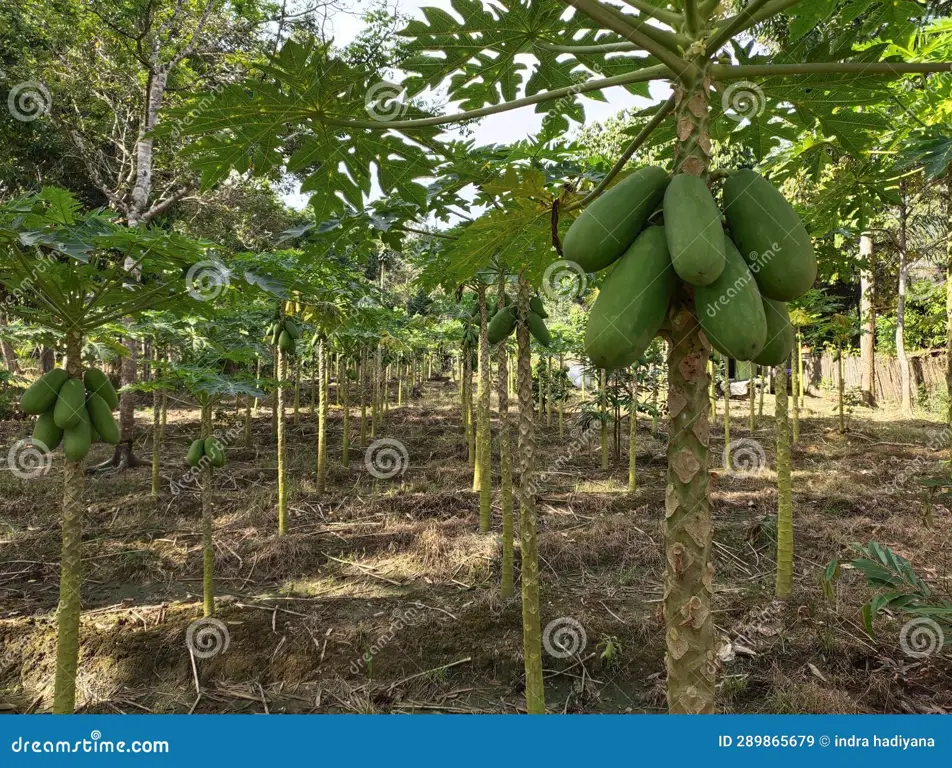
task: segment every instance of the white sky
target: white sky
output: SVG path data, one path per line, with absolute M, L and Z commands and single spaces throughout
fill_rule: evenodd
M 472 136 L 478 144 L 508 144 L 528 137 L 540 130 L 543 114 L 536 114 L 534 105 L 484 118 L 472 128 Z M 603 121 L 624 109 L 641 108 L 666 98 L 671 93 L 666 83 L 651 83 L 651 94 L 654 98 L 650 100 L 634 96 L 619 86 L 602 91 L 608 101 L 600 102 L 582 97 L 587 124 Z M 345 45 L 356 37 L 363 26 L 361 16 L 375 5 L 367 0 L 351 0 L 351 13 L 337 13 L 331 18 L 329 26 L 338 45 Z M 395 0 L 398 11 L 405 16 L 424 19 L 420 8 L 425 6 L 438 7 L 454 15 L 451 3 L 447 0 Z M 296 208 L 304 208 L 307 203 L 307 196 L 291 195 L 286 198 L 286 202 Z

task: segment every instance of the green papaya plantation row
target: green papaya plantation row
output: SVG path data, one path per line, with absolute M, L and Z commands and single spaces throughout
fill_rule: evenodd
M 21 713 L 935 713 L 952 711 L 948 530 L 952 514 L 952 26 L 940 5 L 751 0 L 747 2 L 558 0 L 375 7 L 357 19 L 341 9 L 111 0 L 100 9 L 69 1 L 42 24 L 33 1 L 0 15 L 35 44 L 0 46 L 0 83 L 10 92 L 0 182 L 0 709 Z

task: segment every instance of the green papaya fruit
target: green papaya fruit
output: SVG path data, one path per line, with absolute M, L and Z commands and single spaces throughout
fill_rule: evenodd
M 186 460 L 189 466 L 194 468 L 199 466 L 199 464 L 204 454 L 204 447 L 205 441 L 202 439 L 196 439 L 191 443 L 187 453 Z
M 290 351 L 291 345 L 293 341 L 288 332 L 284 330 L 279 334 L 278 344 L 278 348 L 282 351 Z
M 496 344 L 504 340 L 514 331 L 516 324 L 516 319 L 515 308 L 512 306 L 506 306 L 505 308 L 497 312 L 488 326 L 487 331 L 488 342 L 492 345 Z
M 85 412 L 86 393 L 83 381 L 78 378 L 69 378 L 62 386 L 58 394 L 54 408 L 54 422 L 62 429 L 67 429 L 77 425 Z
M 536 313 L 540 318 L 544 319 L 548 318 L 548 314 L 545 310 L 541 298 L 537 296 L 530 297 L 530 310 Z
M 492 320 L 493 316 L 494 318 L 498 311 L 498 305 L 494 303 L 487 306 L 487 322 Z
M 741 170 L 732 174 L 724 184 L 723 203 L 731 238 L 747 261 L 763 295 L 777 301 L 789 301 L 800 297 L 811 288 L 817 276 L 817 262 L 810 237 L 795 210 L 775 187 L 752 170 Z
M 669 305 L 678 284 L 668 250 L 664 227 L 649 227 L 635 241 L 618 262 L 603 283 L 588 318 L 585 336 L 585 351 L 596 367 L 609 369 L 629 366 L 642 354 L 661 328 L 666 318 Z
M 91 443 L 93 444 L 100 441 L 101 437 L 95 428 L 90 424 L 90 435 Z
M 647 166 L 633 173 L 612 187 L 589 205 L 570 226 L 563 241 L 563 257 L 576 263 L 587 272 L 594 272 L 605 268 L 620 258 L 642 230 L 648 218 L 661 202 L 670 177 L 663 169 L 653 166 Z
M 718 279 L 706 286 L 697 286 L 694 290 L 694 306 L 699 323 L 715 349 L 730 358 L 743 361 L 752 360 L 760 353 L 767 339 L 767 323 L 762 297 L 756 281 L 746 262 L 732 241 L 725 236 L 725 267 Z
M 297 339 L 300 335 L 300 330 L 298 325 L 294 320 L 289 318 L 285 321 L 284 328 L 292 339 Z
M 544 347 L 548 348 L 551 343 L 551 336 L 542 318 L 534 312 L 530 311 L 528 321 L 528 328 L 533 337 Z
M 699 177 L 686 174 L 678 174 L 672 180 L 665 191 L 663 204 L 665 232 L 674 270 L 682 280 L 693 285 L 708 285 L 719 276 L 724 267 L 725 258 L 724 235 L 721 223 L 721 213 L 705 181 Z
M 52 451 L 58 447 L 63 437 L 63 430 L 54 424 L 53 417 L 53 411 L 50 409 L 40 415 L 37 420 L 32 435 L 32 440 L 35 447 L 39 444 L 45 447 L 48 451 Z
M 204 442 L 204 452 L 210 459 L 212 466 L 219 468 L 225 465 L 226 459 L 223 446 L 219 440 L 213 436 L 209 436 Z
M 68 460 L 78 462 L 85 458 L 89 451 L 92 438 L 90 418 L 84 406 L 80 410 L 80 415 L 75 425 L 64 430 L 63 442 L 64 452 Z M 70 381 L 76 381 L 82 384 L 77 378 Z
M 789 319 L 789 313 L 786 303 L 772 300 L 764 297 L 763 300 L 767 324 L 767 340 L 762 350 L 753 360 L 756 364 L 767 366 L 774 366 L 782 364 L 790 357 L 795 341 L 794 331 Z
M 113 445 L 119 444 L 120 434 L 118 426 L 109 407 L 103 398 L 96 394 L 92 394 L 87 397 L 86 407 L 93 428 L 106 443 Z
M 94 393 L 103 399 L 110 410 L 116 410 L 119 406 L 119 397 L 115 389 L 106 374 L 99 370 L 94 368 L 88 368 L 84 374 L 84 380 L 85 388 L 87 393 Z
M 41 415 L 55 405 L 59 391 L 69 377 L 65 369 L 58 368 L 50 371 L 42 376 L 26 389 L 20 398 L 20 407 L 26 414 Z

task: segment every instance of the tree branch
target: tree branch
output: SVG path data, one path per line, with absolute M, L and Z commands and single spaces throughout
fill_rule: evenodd
M 659 8 L 644 0 L 622 0 L 628 5 L 634 8 L 644 15 L 655 19 L 675 29 L 679 28 L 684 17 L 678 13 Z
M 321 114 L 317 115 L 317 119 L 327 125 L 382 130 L 406 130 L 429 127 L 459 122 L 500 113 L 546 101 L 553 100 L 593 91 L 599 91 L 609 87 L 669 78 L 673 75 L 665 65 L 656 65 L 632 72 L 607 78 L 598 79 L 539 93 L 519 99 L 473 110 L 454 114 L 407 120 L 393 121 L 356 120 L 340 119 Z
M 671 112 L 675 106 L 675 96 L 673 95 L 657 109 L 658 110 L 627 147 L 602 181 L 582 200 L 564 207 L 560 210 L 569 211 L 585 207 L 602 193 L 623 168 L 637 150 L 641 147 L 651 134 Z
M 696 35 L 699 29 L 699 20 L 696 0 L 681 0 L 686 27 L 690 34 Z
M 687 72 L 693 70 L 692 66 L 681 58 L 668 47 L 652 39 L 638 29 L 622 19 L 609 9 L 596 0 L 562 0 L 562 2 L 575 8 L 606 28 L 611 30 L 637 45 L 643 50 L 653 55 L 662 62 L 680 78 Z M 634 21 L 638 21 L 635 17 L 631 17 Z M 646 23 L 641 21 L 642 26 Z
M 181 200 L 195 188 L 194 182 L 188 182 L 163 200 L 155 204 L 147 211 L 143 213 L 140 217 L 142 221 L 147 222 L 153 218 L 162 214 L 173 205 Z
M 866 63 L 858 62 L 823 62 L 817 63 L 765 65 L 728 65 L 714 64 L 711 69 L 714 80 L 735 80 L 755 77 L 787 76 L 825 74 L 833 75 L 840 74 L 872 74 L 895 75 L 924 73 L 952 73 L 952 62 L 929 62 L 917 63 L 897 62 L 893 63 L 887 62 Z
M 757 23 L 763 21 L 779 14 L 788 8 L 800 2 L 800 0 L 770 0 L 758 10 L 749 15 L 746 23 L 741 27 L 735 29 L 735 33 L 744 31 Z M 746 8 L 738 14 L 725 20 L 725 24 L 731 24 L 738 18 L 745 14 Z
M 641 49 L 633 43 L 627 42 L 619 42 L 585 45 L 565 45 L 546 42 L 541 40 L 536 43 L 541 48 L 558 53 L 581 54 L 592 54 L 620 52 L 640 51 Z
M 719 27 L 715 31 L 706 46 L 706 55 L 710 56 L 726 43 L 737 33 L 749 27 L 748 21 L 771 0 L 751 0 L 740 13 L 728 19 Z

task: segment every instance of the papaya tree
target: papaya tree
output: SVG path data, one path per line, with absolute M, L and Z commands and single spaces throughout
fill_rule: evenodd
M 668 567 L 665 584 L 668 703 L 671 712 L 712 712 L 717 668 L 712 612 L 711 526 L 707 468 L 709 433 L 706 365 L 714 326 L 727 321 L 705 315 L 727 289 L 711 275 L 730 266 L 725 282 L 743 279 L 747 256 L 771 251 L 756 237 L 755 197 L 766 195 L 783 255 L 758 272 L 756 284 L 774 302 L 793 299 L 812 285 L 816 268 L 805 232 L 780 194 L 752 171 L 710 167 L 713 141 L 747 145 L 758 162 L 793 131 L 808 128 L 835 134 L 844 145 L 856 148 L 883 124 L 867 117 L 866 106 L 889 95 L 882 81 L 911 74 L 949 73 L 948 61 L 905 61 L 902 53 L 874 41 L 908 34 L 909 19 L 871 13 L 853 24 L 849 5 L 791 0 L 753 0 L 736 12 L 716 2 L 685 0 L 677 11 L 640 2 L 619 6 L 595 0 L 564 0 L 542 4 L 525 0 L 492 7 L 471 0 L 453 0 L 461 21 L 441 10 L 427 9 L 402 32 L 412 57 L 403 63 L 405 98 L 373 88 L 382 81 L 376 71 L 336 59 L 328 47 L 295 40 L 284 45 L 264 74 L 216 94 L 213 105 L 184 129 L 216 136 L 197 151 L 208 184 L 226 176 L 236 167 L 269 174 L 278 164 L 305 173 L 317 220 L 327 220 L 371 194 L 371 168 L 391 169 L 378 177 L 384 195 L 395 194 L 427 213 L 425 180 L 432 178 L 432 164 L 448 158 L 465 170 L 473 165 L 452 142 L 437 143 L 442 126 L 533 105 L 546 116 L 538 139 L 555 139 L 584 114 L 580 98 L 617 85 L 646 96 L 649 81 L 668 81 L 673 96 L 641 119 L 640 128 L 613 168 L 593 189 L 515 195 L 526 202 L 484 215 L 458 242 L 481 240 L 486 262 L 499 249 L 518 247 L 537 261 L 550 261 L 553 247 L 588 272 L 607 267 L 622 254 L 577 230 L 552 243 L 553 221 L 566 222 L 584 207 L 580 220 L 615 189 L 628 190 L 597 209 L 587 219 L 597 225 L 598 211 L 615 212 L 606 222 L 628 221 L 622 250 L 631 245 L 664 195 L 671 173 L 677 200 L 699 199 L 708 238 L 672 244 L 678 275 L 658 262 L 654 273 L 667 275 L 640 297 L 638 325 L 667 335 L 670 427 L 665 532 Z M 789 21 L 786 45 L 770 49 L 743 44 L 757 28 L 782 15 Z M 670 168 L 645 168 L 615 183 L 630 159 L 644 146 L 666 147 Z M 463 102 L 466 111 L 434 113 L 413 99 L 427 88 L 445 87 L 450 102 Z M 732 238 L 721 242 L 720 218 L 700 189 L 718 183 Z M 535 688 L 534 649 L 526 642 L 528 710 L 542 711 L 541 687 Z M 526 256 L 514 273 L 521 275 L 518 307 L 525 324 L 531 321 Z M 527 326 L 520 322 L 520 373 L 531 391 Z M 765 339 L 748 344 L 720 344 L 734 359 L 751 360 Z M 757 322 L 731 326 L 746 331 L 765 328 L 765 310 L 756 311 L 751 288 L 743 293 Z M 342 142 L 348 144 L 347 174 L 339 174 L 335 162 L 314 163 L 319 158 L 338 158 Z M 649 227 L 642 247 L 647 256 L 662 253 L 662 243 Z M 700 222 L 684 204 L 671 207 L 670 215 Z M 538 181 L 523 174 L 506 181 L 530 187 Z M 524 424 L 520 406 L 520 436 L 531 442 L 532 426 Z M 587 244 L 597 251 L 589 262 L 575 246 Z M 293 131 L 287 157 L 275 149 Z M 532 517 L 532 501 L 523 497 L 523 517 Z M 919 23 L 928 20 L 928 10 L 915 6 Z M 521 58 L 533 55 L 537 66 L 527 68 Z
M 181 236 L 143 227 L 132 229 L 117 225 L 112 218 L 99 212 L 82 213 L 78 201 L 63 189 L 48 188 L 34 195 L 13 200 L 0 206 L 0 284 L 18 300 L 8 306 L 11 312 L 53 332 L 66 347 L 66 367 L 46 375 L 62 371 L 61 389 L 56 393 L 52 424 L 46 424 L 44 445 L 34 444 L 34 449 L 44 452 L 64 440 L 62 534 L 53 711 L 60 714 L 74 711 L 81 607 L 84 460 L 93 436 L 102 426 L 90 404 L 98 397 L 111 400 L 115 394 L 103 373 L 87 367 L 83 358 L 84 343 L 92 331 L 142 311 L 178 301 L 190 301 L 182 276 L 184 269 L 202 260 L 204 246 Z M 69 407 L 84 426 L 63 427 L 57 413 L 68 386 L 79 402 Z M 131 280 L 128 264 L 134 265 L 140 278 Z M 118 427 L 113 435 L 99 434 L 118 443 Z M 90 391 L 91 378 L 97 378 L 101 385 Z M 84 409 L 82 381 L 87 385 Z M 88 410 L 93 419 L 81 416 Z M 108 404 L 118 407 L 118 399 Z

